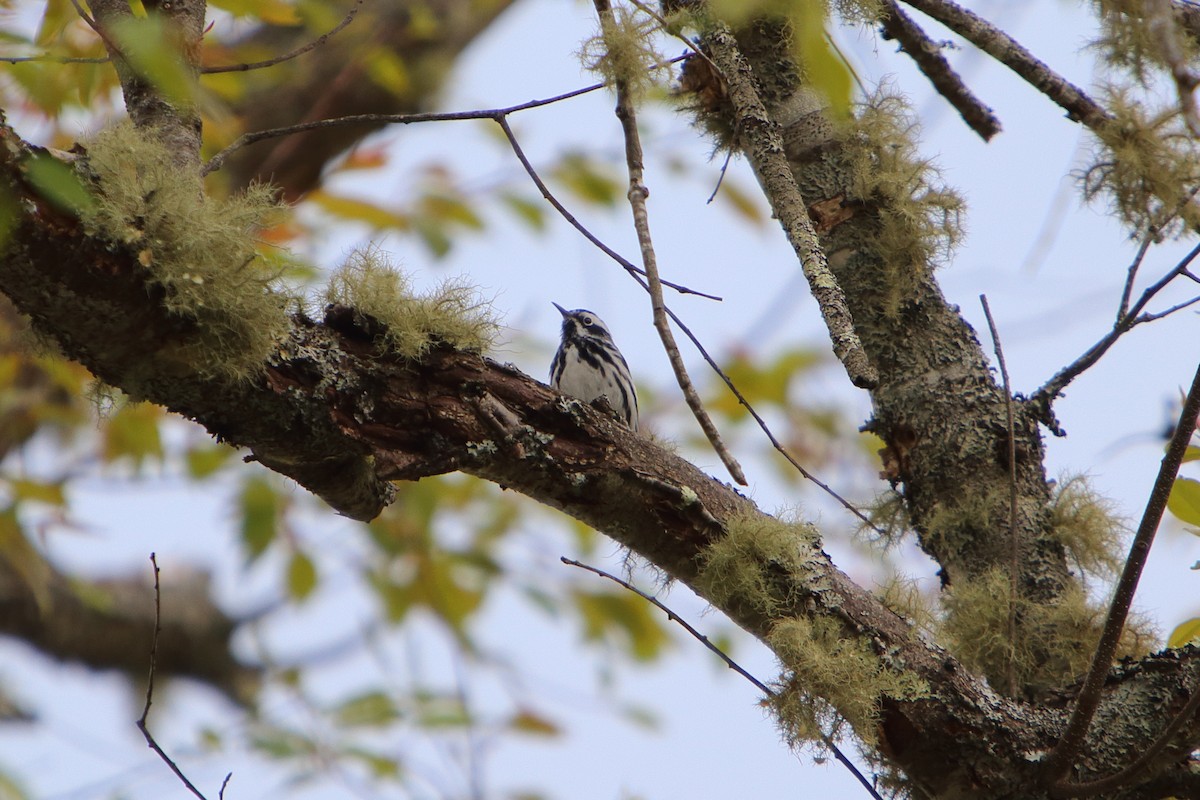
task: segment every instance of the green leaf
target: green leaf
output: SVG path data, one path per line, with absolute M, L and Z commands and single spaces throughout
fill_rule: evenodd
M 350 698 L 333 709 L 333 715 L 338 725 L 346 727 L 379 727 L 387 725 L 399 719 L 402 715 L 392 699 L 382 691 L 370 691 Z
M 1189 478 L 1177 478 L 1174 482 L 1168 499 L 1167 508 L 1175 516 L 1182 521 L 1195 526 L 1200 526 L 1200 482 Z
M 1188 445 L 1183 456 L 1183 463 L 1200 460 L 1200 447 L 1193 445 Z
M 126 16 L 113 20 L 105 29 L 116 42 L 123 55 L 139 76 L 153 85 L 169 103 L 179 108 L 190 108 L 196 104 L 197 86 L 194 72 L 182 59 L 177 37 L 158 14 L 145 17 Z
M 614 206 L 621 194 L 620 182 L 613 176 L 602 171 L 603 167 L 594 162 L 589 156 L 579 153 L 568 153 L 553 170 L 553 177 L 560 182 L 581 199 L 603 206 Z
M 583 620 L 585 636 L 590 640 L 601 640 L 614 641 L 627 647 L 630 654 L 639 661 L 649 661 L 659 656 L 671 640 L 653 612 L 653 606 L 632 593 L 594 592 L 575 590 L 571 595 Z
M 1168 647 L 1173 648 L 1179 648 L 1196 641 L 1200 638 L 1200 618 L 1192 618 L 1177 626 L 1171 633 L 1168 638 Z
M 128 458 L 136 470 L 140 470 L 146 459 L 162 460 L 163 452 L 159 428 L 163 413 L 159 408 L 148 403 L 129 403 L 122 406 L 108 418 L 104 430 L 103 458 L 109 463 Z
M 253 748 L 267 756 L 278 759 L 285 759 L 312 755 L 318 752 L 318 746 L 311 738 L 289 730 L 272 726 L 261 726 L 250 735 L 250 743 Z
M 342 751 L 344 755 L 365 765 L 370 771 L 373 778 L 383 780 L 394 780 L 399 778 L 403 775 L 402 764 L 398 759 L 378 754 L 360 747 L 349 747 Z
M 276 491 L 266 479 L 259 477 L 251 477 L 244 482 L 239 499 L 239 507 L 241 514 L 241 538 L 246 549 L 249 561 L 253 561 L 261 555 L 276 537 L 281 504 Z
M 27 501 L 33 501 L 61 507 L 66 504 L 63 482 L 42 482 L 25 479 L 10 479 L 8 483 L 14 502 Z
M 229 460 L 234 451 L 226 445 L 196 446 L 185 453 L 185 461 L 189 476 L 197 480 L 209 477 L 221 469 Z
M 309 193 L 306 198 L 328 213 L 336 217 L 370 225 L 377 229 L 392 228 L 403 231 L 411 230 L 412 222 L 407 216 L 384 208 L 376 204 L 335 194 L 327 191 L 318 189 Z
M 72 168 L 48 154 L 38 153 L 25 160 L 23 168 L 30 183 L 44 199 L 62 211 L 78 216 L 94 208 L 97 203 L 80 178 Z
M 500 201 L 522 221 L 529 225 L 533 229 L 540 232 L 546 228 L 546 204 L 514 193 L 506 192 L 500 195 Z
M 304 553 L 298 550 L 292 553 L 288 566 L 286 583 L 289 596 L 295 601 L 302 601 L 308 597 L 316 587 L 317 581 L 317 573 L 314 562 Z

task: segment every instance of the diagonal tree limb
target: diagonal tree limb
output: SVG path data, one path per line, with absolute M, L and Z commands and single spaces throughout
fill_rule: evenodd
M 1001 131 L 1001 126 L 992 109 L 979 100 L 942 55 L 939 46 L 900 8 L 895 0 L 885 0 L 883 7 L 885 16 L 880 24 L 881 35 L 885 39 L 895 40 L 899 44 L 900 50 L 910 56 L 918 68 L 928 79 L 938 93 L 958 111 L 964 122 L 984 140 L 988 141 Z

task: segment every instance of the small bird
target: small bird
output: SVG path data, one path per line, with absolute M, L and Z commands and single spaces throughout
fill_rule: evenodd
M 603 396 L 618 418 L 634 431 L 638 430 L 638 408 L 635 390 L 627 363 L 614 343 L 605 323 L 594 313 L 586 309 L 567 310 L 553 302 L 563 317 L 560 345 L 552 361 L 550 376 L 552 386 L 561 392 L 589 403 Z

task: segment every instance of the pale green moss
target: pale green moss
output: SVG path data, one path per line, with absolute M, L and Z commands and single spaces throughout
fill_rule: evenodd
M 1200 183 L 1200 155 L 1195 138 L 1188 130 L 1176 104 L 1168 104 L 1158 112 L 1147 109 L 1143 100 L 1127 89 L 1111 87 L 1106 92 L 1106 106 L 1114 118 L 1094 131 L 1099 141 L 1091 164 L 1082 171 L 1083 193 L 1088 201 L 1104 197 L 1130 228 L 1142 236 L 1149 231 L 1160 233 L 1194 229 L 1200 222 L 1200 210 L 1190 199 L 1194 187 Z
M 1062 478 L 1055 487 L 1050 506 L 1052 535 L 1060 542 L 1080 569 L 1092 575 L 1113 576 L 1121 569 L 1125 556 L 1121 548 L 1122 540 L 1129 531 L 1126 521 L 1116 513 L 1116 505 L 1095 491 L 1088 483 L 1086 477 L 1078 475 Z
M 184 342 L 172 342 L 170 357 L 203 375 L 244 379 L 256 375 L 289 329 L 288 311 L 295 299 L 274 285 L 281 272 L 278 256 L 261 251 L 256 235 L 282 210 L 269 186 L 254 185 L 240 195 L 219 201 L 205 196 L 199 176 L 179 171 L 163 144 L 146 137 L 126 121 L 101 132 L 87 144 L 87 159 L 80 164 L 94 188 L 95 203 L 81 210 L 81 220 L 89 234 L 110 240 L 135 251 L 150 283 L 162 289 L 161 301 L 171 314 L 193 323 Z
M 778 596 L 779 586 L 807 585 L 810 590 L 814 578 L 819 574 L 821 555 L 818 535 L 812 526 L 801 523 L 791 523 L 758 513 L 749 513 L 727 521 L 727 534 L 708 547 L 703 554 L 703 564 L 697 580 L 702 592 L 718 606 L 732 600 L 769 616 L 792 602 L 795 598 Z
M 461 281 L 448 280 L 429 296 L 415 296 L 408 278 L 390 265 L 378 250 L 355 251 L 331 277 L 325 293 L 325 303 L 348 306 L 382 324 L 381 339 L 390 350 L 405 358 L 418 359 L 435 343 L 445 343 L 457 349 L 480 352 L 490 348 L 498 333 L 498 322 L 490 303 L 482 299 L 476 289 Z
M 791 618 L 779 622 L 772 630 L 767 642 L 788 670 L 785 691 L 781 693 L 776 706 L 783 729 L 796 742 L 812 738 L 812 732 L 819 729 L 825 702 L 850 724 L 861 739 L 869 745 L 874 743 L 880 699 L 885 696 L 897 699 L 914 699 L 926 695 L 928 690 L 923 681 L 911 673 L 889 667 L 874 653 L 868 640 L 862 637 L 848 636 L 843 628 L 829 618 Z
M 608 85 L 621 80 L 635 101 L 654 83 L 656 75 L 653 67 L 667 60 L 654 49 L 652 37 L 658 29 L 657 21 L 641 12 L 621 6 L 613 8 L 612 21 L 601 15 L 601 32 L 583 43 L 580 56 L 586 68 L 599 73 Z
M 889 294 L 895 305 L 925 274 L 927 266 L 945 261 L 962 236 L 962 219 L 966 204 L 958 194 L 940 184 L 938 172 L 929 160 L 919 157 L 915 122 L 906 101 L 901 97 L 882 90 L 861 107 L 860 113 L 843 123 L 842 140 L 851 173 L 850 195 L 847 200 L 868 203 L 878 213 L 879 226 L 862 246 L 875 254 L 888 271 Z
M 1014 643 L 1009 636 L 1009 578 L 1005 570 L 997 568 L 974 580 L 955 582 L 943 596 L 946 615 L 942 625 L 942 632 L 952 652 L 968 667 L 984 674 L 994 686 L 1007 686 L 1010 661 L 1018 684 L 1033 692 L 1062 685 L 1078 679 L 1088 668 L 1103 625 L 1106 608 L 1090 603 L 1082 588 L 1072 587 L 1053 604 L 1034 604 L 1018 599 L 1019 635 Z M 1117 656 L 1142 654 L 1153 641 L 1154 635 L 1141 620 L 1131 620 L 1122 637 Z

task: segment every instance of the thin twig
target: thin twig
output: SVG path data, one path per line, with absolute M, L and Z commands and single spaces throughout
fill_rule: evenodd
M 905 4 L 938 21 L 1007 67 L 1067 112 L 1069 118 L 1094 129 L 1110 121 L 1112 117 L 1082 90 L 1058 74 L 1005 32 L 986 20 L 950 0 L 902 0 Z
M 1155 236 L 1153 232 L 1148 232 L 1140 245 L 1135 257 L 1128 268 L 1116 319 L 1118 323 L 1128 315 L 1129 306 L 1138 271 L 1150 247 L 1153 243 Z
M 551 104 L 602 89 L 604 84 L 599 83 L 551 97 L 502 108 L 449 112 L 436 112 L 405 114 L 361 114 L 317 120 L 243 134 L 211 158 L 201 171 L 202 176 L 218 170 L 231 155 L 244 147 L 264 140 L 293 135 L 311 130 L 372 123 L 391 124 L 408 124 L 428 122 L 494 119 L 521 111 Z
M 650 231 L 646 201 L 649 192 L 644 183 L 643 153 L 637 128 L 637 119 L 626 81 L 618 76 L 614 81 L 617 100 L 616 115 L 620 121 L 624 135 L 626 161 L 629 178 L 628 196 L 652 304 L 653 320 L 684 398 L 705 435 L 735 481 L 743 486 L 749 484 L 740 465 L 728 449 L 692 383 L 665 314 L 662 287 Z M 594 0 L 594 6 L 600 19 L 602 34 L 606 39 L 617 35 L 615 17 L 608 0 Z
M 755 174 L 800 263 L 827 328 L 835 355 L 843 365 L 852 383 L 861 388 L 873 388 L 878 382 L 878 376 L 860 341 L 842 288 L 831 270 L 788 160 L 779 123 L 768 112 L 759 95 L 751 66 L 742 53 L 732 32 L 722 24 L 716 22 L 705 38 L 707 49 L 722 71 L 728 85 L 735 125 L 738 129 L 741 148 L 746 155 Z
M 1001 125 L 991 108 L 978 99 L 941 53 L 939 46 L 892 0 L 885 0 L 883 7 L 884 15 L 880 24 L 882 38 L 896 40 L 901 51 L 909 55 L 918 68 L 929 80 L 937 92 L 955 108 L 969 128 L 977 133 L 985 142 L 1001 131 Z
M 775 692 L 745 669 L 704 635 L 654 596 L 643 591 L 624 580 L 601 569 L 567 557 L 559 557 L 562 563 L 582 569 L 612 581 L 642 598 L 663 612 L 669 620 L 678 624 L 694 638 L 723 661 L 728 668 L 732 669 L 769 697 L 775 697 Z M 835 758 L 847 768 L 875 800 L 883 800 L 873 786 L 851 761 L 843 754 L 830 737 L 822 735 L 823 744 L 829 747 Z
M 1200 417 L 1200 368 L 1198 368 L 1180 414 L 1179 419 L 1148 500 L 1147 505 L 1113 596 L 1102 634 L 1089 671 L 1078 696 L 1064 734 L 1047 761 L 1046 779 L 1055 791 L 1069 788 L 1064 779 L 1081 747 L 1100 700 L 1104 680 L 1110 669 L 1139 580 L 1181 463 Z
M 1017 532 L 1018 496 L 1016 458 L 1015 416 L 1009 376 L 997 328 L 985 294 L 980 294 L 980 300 L 988 325 L 1001 375 L 1005 399 L 1008 449 L 1010 493 L 1009 526 L 1010 550 L 1010 570 L 1008 628 L 1009 658 L 1007 666 L 1007 677 L 1010 697 L 1016 697 L 1018 688 L 1015 668 L 1017 632 L 1017 609 L 1019 582 L 1019 544 Z
M 1200 301 L 1200 296 L 1197 296 L 1168 308 L 1160 312 L 1150 313 L 1143 313 L 1133 320 L 1134 325 L 1155 321 L 1171 315 L 1179 311 L 1187 308 L 1195 304 Z
M 574 217 L 553 194 L 537 172 L 521 147 L 506 119 L 506 115 L 502 113 L 493 118 L 500 127 L 519 161 L 544 198 L 556 209 L 562 217 L 589 241 L 636 278 L 645 275 L 644 270 L 623 257 L 603 242 Z M 721 302 L 721 297 L 701 292 L 664 280 L 663 284 L 682 294 L 691 294 Z
M 803 477 L 816 485 L 873 530 L 881 536 L 887 535 L 861 511 L 800 464 L 778 439 L 761 416 L 716 362 L 689 327 L 668 307 L 666 312 L 680 329 L 692 342 L 704 359 L 755 421 L 773 446 Z
M 318 38 L 288 53 L 263 61 L 248 63 L 207 67 L 201 69 L 201 74 L 212 74 L 254 70 L 273 66 L 295 58 L 321 46 L 332 37 L 348 26 L 361 8 L 363 0 L 355 0 L 355 4 L 339 24 Z
M 136 724 L 143 735 L 148 745 L 166 764 L 191 793 L 201 800 L 207 800 L 203 794 L 196 788 L 176 764 L 158 744 L 148 729 L 147 720 L 152 701 L 157 663 L 158 642 L 161 629 L 161 613 L 160 570 L 156 560 L 156 554 L 152 552 L 149 558 L 153 566 L 154 586 L 155 616 L 149 670 L 144 708 Z M 228 775 L 224 782 L 228 783 Z
M 0 56 L 0 62 L 15 64 L 37 62 L 63 64 L 101 64 L 111 62 L 111 57 L 76 57 L 54 56 L 47 54 L 36 56 Z
M 1164 288 L 1178 276 L 1196 280 L 1187 268 L 1200 254 L 1199 243 L 1171 270 L 1158 281 L 1146 289 L 1128 312 L 1118 318 L 1111 331 L 1073 362 L 1059 371 L 1030 397 L 1028 402 L 1036 411 L 1040 420 L 1049 425 L 1052 432 L 1062 436 L 1062 432 L 1054 422 L 1051 407 L 1053 403 L 1068 384 L 1098 361 L 1111 346 L 1123 335 L 1138 324 L 1158 317 L 1142 314 L 1146 305 Z M 1172 308 L 1161 314 L 1172 313 L 1179 308 Z

